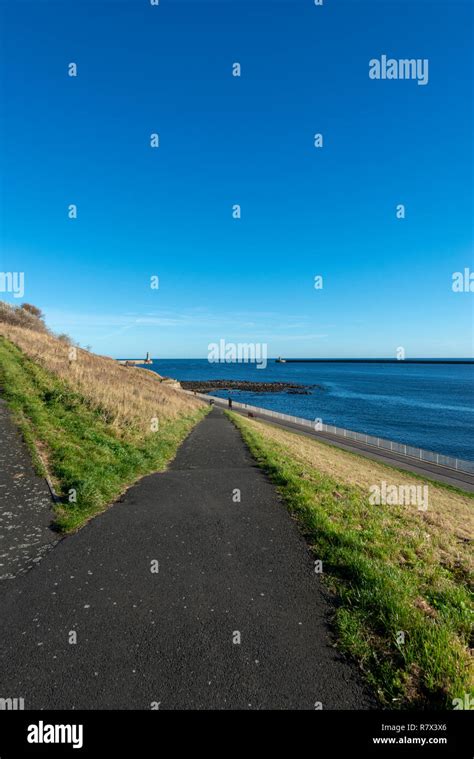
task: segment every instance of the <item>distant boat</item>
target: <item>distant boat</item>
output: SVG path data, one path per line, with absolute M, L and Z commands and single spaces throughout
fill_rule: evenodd
M 279 363 L 286 363 L 286 359 L 285 359 L 280 356 L 276 359 L 276 361 L 274 362 Z

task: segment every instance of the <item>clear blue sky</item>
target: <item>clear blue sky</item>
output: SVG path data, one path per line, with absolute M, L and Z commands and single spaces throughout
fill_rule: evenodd
M 1 271 L 25 271 L 25 299 L 44 309 L 49 325 L 101 353 L 119 356 L 206 357 L 209 342 L 266 342 L 271 356 L 394 356 L 397 346 L 405 346 L 407 356 L 472 356 L 473 294 L 451 291 L 452 273 L 472 265 L 473 212 L 472 2 L 326 0 L 321 8 L 311 0 L 191 0 L 162 0 L 157 8 L 145 0 L 60 0 L 2 0 L 2 99 L 5 109 L 0 156 L 2 176 Z M 429 82 L 369 80 L 369 60 L 381 57 L 429 59 Z M 313 133 L 323 132 L 324 148 L 313 148 Z M 78 204 L 78 219 L 66 218 L 70 203 Z M 66 75 L 69 62 L 78 63 L 77 79 Z M 160 149 L 148 146 L 152 132 L 160 134 Z M 232 219 L 232 204 L 241 204 L 242 219 Z M 406 205 L 406 219 L 395 218 L 398 203 Z M 232 63 L 241 62 L 242 77 L 232 77 Z M 323 290 L 314 290 L 314 275 L 324 276 Z M 160 276 L 160 290 L 149 288 L 152 275 Z

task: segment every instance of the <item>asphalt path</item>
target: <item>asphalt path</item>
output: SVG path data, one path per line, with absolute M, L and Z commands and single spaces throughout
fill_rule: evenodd
M 350 452 L 355 453 L 405 471 L 411 472 L 425 478 L 444 483 L 468 492 L 474 492 L 474 474 L 460 471 L 434 463 L 405 456 L 396 452 L 370 445 L 363 442 L 349 439 L 342 439 L 338 436 L 304 427 L 299 424 L 266 415 L 264 411 L 262 413 L 254 411 L 250 413 L 233 405 L 232 411 L 246 417 L 250 416 L 265 422 L 324 442 Z M 228 409 L 228 403 L 226 399 L 214 398 L 214 404 Z
M 0 698 L 25 698 L 25 709 L 275 709 L 369 709 L 377 706 L 362 682 L 359 670 L 336 650 L 330 624 L 334 604 L 322 584 L 306 544 L 273 487 L 252 458 L 233 424 L 216 408 L 191 432 L 168 471 L 146 477 L 127 491 L 121 500 L 73 535 L 62 540 L 28 572 L 0 584 Z

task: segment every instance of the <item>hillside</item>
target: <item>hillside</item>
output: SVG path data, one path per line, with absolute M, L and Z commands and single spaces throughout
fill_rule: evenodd
M 179 444 L 206 411 L 201 402 L 162 382 L 159 376 L 138 368 L 122 366 L 112 359 L 96 355 L 73 345 L 69 339 L 53 336 L 39 316 L 1 303 L 0 308 L 0 379 L 1 391 L 25 437 L 38 469 L 49 474 L 63 501 L 56 506 L 58 525 L 63 529 L 74 529 L 120 495 L 128 485 L 144 474 L 164 468 L 175 453 Z

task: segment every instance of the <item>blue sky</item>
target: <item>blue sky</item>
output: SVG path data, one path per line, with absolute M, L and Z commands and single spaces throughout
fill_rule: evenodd
M 1 236 L 0 270 L 25 272 L 25 299 L 43 308 L 49 325 L 101 353 L 116 356 L 206 357 L 209 342 L 267 342 L 269 355 L 362 357 L 392 356 L 403 345 L 407 356 L 472 356 L 472 292 L 453 293 L 452 273 L 472 267 L 473 170 L 472 63 L 471 2 L 326 0 L 321 8 L 311 0 L 162 1 L 154 8 L 146 0 L 2 1 L 2 63 Z M 429 83 L 422 87 L 412 80 L 370 80 L 369 60 L 381 57 L 429 59 Z M 313 147 L 314 133 L 323 133 L 324 148 Z M 77 203 L 78 219 L 68 219 L 68 205 Z M 67 76 L 68 63 L 77 62 L 78 77 Z M 150 134 L 160 134 L 160 148 L 150 148 Z M 241 204 L 242 219 L 232 219 L 232 205 Z M 231 76 L 234 61 L 242 64 L 241 78 Z M 396 219 L 396 205 L 406 206 L 406 219 Z M 160 289 L 150 289 L 150 276 L 159 275 Z M 314 276 L 323 275 L 323 289 L 314 290 Z M 0 294 L 8 302 L 19 302 L 9 294 Z

